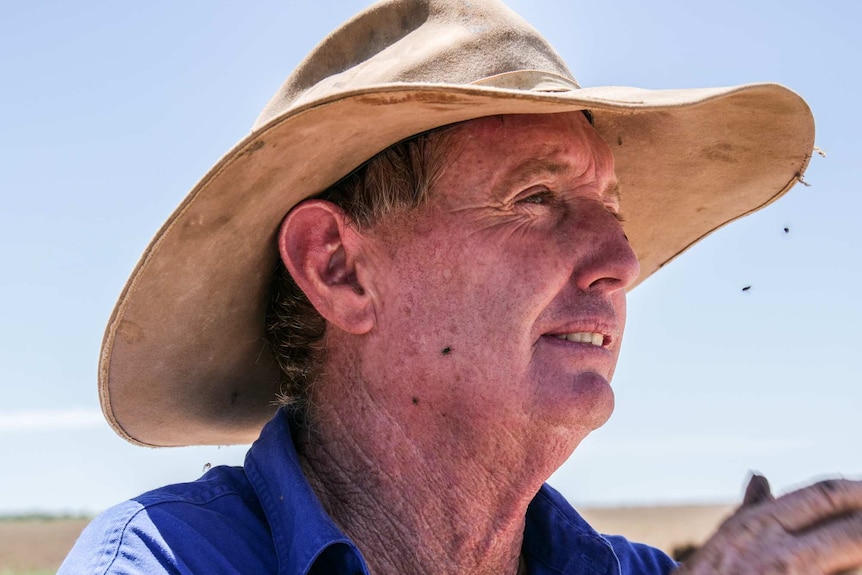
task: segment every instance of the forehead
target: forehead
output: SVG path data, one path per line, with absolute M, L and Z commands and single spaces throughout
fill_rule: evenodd
M 446 175 L 453 179 L 469 179 L 476 176 L 486 179 L 486 183 L 498 182 L 508 183 L 514 186 L 545 177 L 596 184 L 612 196 L 618 191 L 611 151 L 590 124 L 581 111 L 554 114 L 504 115 L 482 118 L 465 122 L 453 128 L 449 137 L 450 154 Z

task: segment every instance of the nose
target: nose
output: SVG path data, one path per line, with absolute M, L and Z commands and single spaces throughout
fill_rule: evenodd
M 632 286 L 638 277 L 640 269 L 638 260 L 624 232 L 622 223 L 602 205 L 594 205 L 591 209 L 584 211 L 578 225 L 580 233 L 574 235 L 579 244 L 573 248 L 579 254 L 573 272 L 573 279 L 578 288 L 584 291 L 615 291 L 624 290 Z

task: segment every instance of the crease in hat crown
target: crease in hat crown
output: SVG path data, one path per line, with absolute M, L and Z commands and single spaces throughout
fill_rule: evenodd
M 807 164 L 813 144 L 813 120 L 805 101 L 788 89 L 772 84 L 686 90 L 654 91 L 623 87 L 580 88 L 563 60 L 535 29 L 497 0 L 387 0 L 365 10 L 324 39 L 291 74 L 254 123 L 251 133 L 230 150 L 195 186 L 154 237 L 127 282 L 106 329 L 99 366 L 99 391 L 103 414 L 120 437 L 148 446 L 249 443 L 272 414 L 281 378 L 265 344 L 263 324 L 270 279 L 278 257 L 274 237 L 282 218 L 296 203 L 325 189 L 380 151 L 402 139 L 442 125 L 496 114 L 551 113 L 591 109 L 597 130 L 613 150 L 627 215 L 626 232 L 641 262 L 641 281 L 710 232 L 779 198 L 799 179 Z
M 396 84 L 437 84 L 460 85 L 480 84 L 485 79 L 520 72 L 543 72 L 546 78 L 557 76 L 560 86 L 578 87 L 574 77 L 558 53 L 533 27 L 505 5 L 494 0 L 389 0 L 374 6 L 352 18 L 322 41 L 297 67 L 257 118 L 252 130 L 257 130 L 290 110 L 343 93 Z M 504 87 L 515 89 L 526 88 L 511 80 Z

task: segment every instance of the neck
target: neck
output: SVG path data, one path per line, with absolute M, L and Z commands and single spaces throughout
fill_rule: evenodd
M 413 419 L 411 402 L 395 417 L 375 401 L 361 382 L 340 379 L 315 383 L 314 407 L 308 427 L 296 438 L 304 473 L 329 515 L 362 552 L 373 573 L 493 575 L 518 573 L 527 507 L 546 478 L 561 464 L 574 448 L 572 434 L 544 434 L 541 439 L 522 436 L 511 429 L 485 429 L 467 422 L 447 421 L 439 425 L 440 415 Z
M 393 450 L 391 445 L 364 445 L 345 426 L 329 427 L 325 436 L 316 429 L 306 434 L 300 448 L 303 470 L 326 510 L 336 523 L 360 548 L 373 573 L 436 574 L 516 574 L 522 542 L 526 509 L 532 496 L 500 489 L 490 478 L 464 477 L 467 472 L 451 476 L 409 447 Z M 399 465 L 388 465 L 396 459 Z

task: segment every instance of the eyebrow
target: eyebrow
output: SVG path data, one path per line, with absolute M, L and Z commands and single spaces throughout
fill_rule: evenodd
M 511 180 L 517 181 L 531 179 L 536 176 L 547 174 L 554 175 L 558 175 L 572 170 L 569 164 L 544 158 L 530 158 L 515 166 L 511 171 L 512 176 Z

